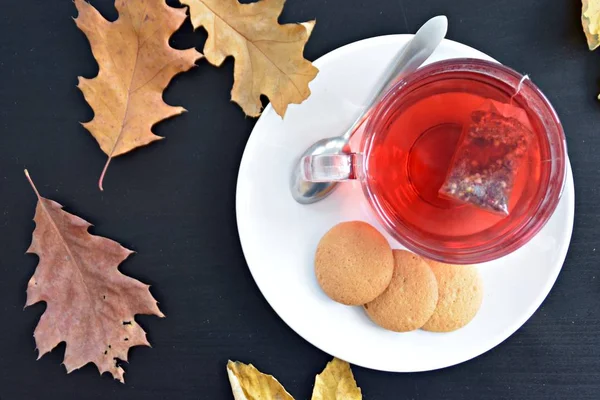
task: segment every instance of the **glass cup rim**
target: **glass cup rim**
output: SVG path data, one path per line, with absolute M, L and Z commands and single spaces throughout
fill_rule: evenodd
M 527 105 L 544 123 L 546 133 L 543 137 L 551 151 L 557 154 L 552 161 L 548 180 L 540 188 L 544 193 L 537 205 L 527 212 L 527 217 L 514 229 L 502 235 L 486 245 L 463 249 L 449 249 L 439 245 L 425 243 L 406 227 L 400 232 L 392 226 L 386 214 L 378 203 L 366 178 L 361 179 L 361 184 L 364 194 L 379 220 L 390 235 L 411 251 L 437 261 L 458 264 L 472 264 L 490 261 L 509 254 L 525 244 L 542 229 L 554 212 L 562 194 L 566 180 L 566 161 L 567 155 L 566 142 L 562 125 L 556 112 L 547 98 L 531 80 L 527 79 L 522 82 L 522 90 L 535 105 Z M 523 76 L 514 70 L 499 63 L 485 60 L 466 58 L 457 58 L 431 63 L 396 83 L 382 98 L 367 120 L 360 146 L 365 159 L 369 157 L 371 148 L 385 114 L 399 97 L 405 95 L 402 88 L 414 86 L 424 79 L 439 76 L 440 81 L 448 72 L 465 72 L 477 74 L 504 84 L 521 82 Z M 368 162 L 364 161 L 363 168 L 367 168 Z

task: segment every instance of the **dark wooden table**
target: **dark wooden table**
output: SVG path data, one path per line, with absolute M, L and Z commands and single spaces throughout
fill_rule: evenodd
M 297 399 L 309 399 L 314 377 L 330 358 L 295 334 L 270 308 L 252 280 L 239 244 L 234 211 L 236 175 L 244 147 L 255 121 L 245 117 L 237 106 L 229 102 L 233 65 L 231 59 L 219 70 L 199 61 L 199 68 L 176 78 L 164 96 L 168 103 L 187 107 L 189 113 L 158 125 L 154 131 L 168 139 L 114 160 L 102 194 L 95 185 L 105 160 L 94 139 L 79 124 L 93 115 L 76 86 L 78 75 L 93 77 L 98 71 L 87 41 L 71 19 L 76 13 L 71 1 L 3 0 L 0 17 L 0 400 L 39 399 L 232 399 L 224 367 L 229 358 L 253 363 L 263 371 L 274 374 Z M 595 99 L 600 89 L 600 53 L 589 53 L 580 26 L 578 0 L 289 0 L 282 21 L 319 20 L 305 53 L 311 60 L 354 40 L 385 34 L 413 32 L 428 18 L 441 12 L 450 18 L 449 38 L 468 44 L 531 76 L 555 106 L 564 124 L 576 183 L 576 221 L 571 249 L 558 281 L 541 308 L 516 334 L 494 349 L 473 360 L 445 370 L 415 374 L 390 374 L 354 367 L 354 373 L 366 399 L 496 400 L 501 399 L 600 399 L 600 205 L 600 102 Z M 45 306 L 41 304 L 23 311 L 26 284 L 37 263 L 37 257 L 24 254 L 30 242 L 35 198 L 22 173 L 24 166 L 30 170 L 41 192 L 96 225 L 91 232 L 115 239 L 138 252 L 122 265 L 123 272 L 149 283 L 167 318 L 138 317 L 154 347 L 132 349 L 124 386 L 99 373 L 92 364 L 68 376 L 61 365 L 65 344 L 37 362 L 32 332 Z M 204 32 L 193 33 L 189 23 L 171 39 L 176 48 L 202 47 Z M 109 18 L 117 16 L 110 0 L 91 1 Z

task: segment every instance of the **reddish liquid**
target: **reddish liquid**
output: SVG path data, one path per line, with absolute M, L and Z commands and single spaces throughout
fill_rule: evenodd
M 504 216 L 441 196 L 438 192 L 444 181 L 464 125 L 470 120 L 471 113 L 479 108 L 487 98 L 506 103 L 511 102 L 510 95 L 495 87 L 475 80 L 458 78 L 428 83 L 414 90 L 394 105 L 371 147 L 367 168 L 369 188 L 374 199 L 387 217 L 387 224 L 393 227 L 402 226 L 423 240 L 433 239 L 444 243 L 444 246 L 459 248 L 484 244 L 506 233 L 522 220 L 536 195 L 541 177 L 539 140 L 537 133 L 528 150 L 526 161 L 518 169 L 513 190 L 509 202 L 509 217 Z M 530 123 L 531 130 L 535 133 L 536 125 Z

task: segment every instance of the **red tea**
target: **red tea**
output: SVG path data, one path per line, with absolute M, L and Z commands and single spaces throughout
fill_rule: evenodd
M 463 73 L 453 79 L 450 72 L 448 79 L 428 82 L 402 96 L 402 100 L 394 104 L 371 147 L 366 169 L 371 195 L 389 218 L 386 222 L 393 227 L 399 223 L 422 238 L 442 241 L 447 247 L 460 247 L 468 236 L 470 246 L 485 242 L 506 232 L 525 218 L 528 208 L 536 195 L 541 177 L 540 161 L 539 130 L 528 118 L 528 127 L 534 134 L 526 149 L 526 154 L 511 183 L 511 190 L 508 202 L 511 218 L 486 210 L 439 193 L 447 177 L 464 125 L 471 120 L 471 115 L 490 99 L 496 102 L 507 104 L 512 102 L 512 93 L 468 77 Z M 515 107 L 521 107 L 515 98 Z

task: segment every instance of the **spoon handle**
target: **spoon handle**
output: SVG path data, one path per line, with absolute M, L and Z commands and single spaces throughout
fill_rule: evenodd
M 363 111 L 348 130 L 344 133 L 343 138 L 349 140 L 351 136 L 364 121 L 372 109 L 398 80 L 416 71 L 422 64 L 434 51 L 447 33 L 448 21 L 445 16 L 436 16 L 427 21 L 416 33 L 406 46 L 396 54 L 372 89 L 365 107 Z

